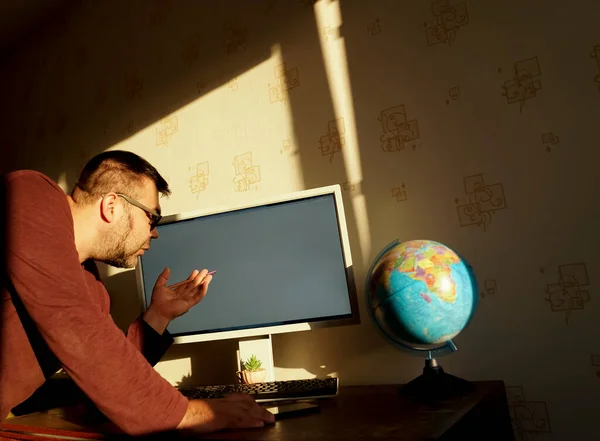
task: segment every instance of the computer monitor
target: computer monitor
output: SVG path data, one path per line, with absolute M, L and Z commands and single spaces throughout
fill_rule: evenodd
M 273 380 L 271 334 L 302 331 L 320 327 L 356 324 L 360 322 L 348 235 L 340 186 L 334 185 L 289 194 L 240 206 L 167 215 L 157 227 L 159 238 L 153 241 L 150 250 L 141 256 L 136 269 L 139 295 L 144 309 L 150 304 L 152 290 L 158 276 L 166 266 L 171 270 L 169 285 L 186 279 L 194 269 L 217 270 L 205 298 L 184 315 L 172 321 L 167 328 L 177 344 L 224 339 L 238 339 L 240 343 L 240 357 L 245 360 L 244 352 L 261 352 L 269 370 L 268 378 Z

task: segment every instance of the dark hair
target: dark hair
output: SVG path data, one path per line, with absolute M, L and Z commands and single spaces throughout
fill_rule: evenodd
M 132 197 L 139 197 L 139 192 L 144 178 L 152 180 L 160 194 L 167 196 L 171 193 L 167 182 L 151 164 L 136 154 L 131 152 L 118 150 L 111 150 L 96 155 L 87 162 L 80 175 L 71 193 L 72 197 L 79 203 L 89 203 L 99 195 L 109 192 L 123 193 Z

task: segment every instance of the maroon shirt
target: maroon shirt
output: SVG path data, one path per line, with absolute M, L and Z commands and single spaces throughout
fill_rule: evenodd
M 130 327 L 126 336 L 115 324 L 110 315 L 109 296 L 95 269 L 95 263 L 81 265 L 75 245 L 73 220 L 66 196 L 60 187 L 45 175 L 34 171 L 17 171 L 5 176 L 7 201 L 6 213 L 6 262 L 9 278 L 25 310 L 39 332 L 43 345 L 50 351 L 37 357 L 6 286 L 0 286 L 2 297 L 0 337 L 0 421 L 6 417 L 11 409 L 31 396 L 45 381 L 44 372 L 53 372 L 62 367 L 82 390 L 106 416 L 127 433 L 139 434 L 176 428 L 186 412 L 188 400 L 155 371 L 142 352 L 149 348 L 155 363 L 162 353 L 156 358 L 157 344 L 165 351 L 172 340 L 167 332 L 161 337 L 139 318 Z

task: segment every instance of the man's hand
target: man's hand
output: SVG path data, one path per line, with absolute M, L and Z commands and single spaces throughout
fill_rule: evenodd
M 255 428 L 274 422 L 274 415 L 258 404 L 250 395 L 244 394 L 231 394 L 224 398 L 201 400 L 190 400 L 187 411 L 177 428 L 200 433 L 208 433 L 226 429 Z
M 208 275 L 208 271 L 204 268 L 202 271 L 194 270 L 186 280 L 172 287 L 168 287 L 167 284 L 170 273 L 169 268 L 165 268 L 159 276 L 153 289 L 151 302 L 148 308 L 144 314 L 144 320 L 160 334 L 162 334 L 171 320 L 185 313 L 205 296 L 209 285 L 212 279 L 212 275 Z

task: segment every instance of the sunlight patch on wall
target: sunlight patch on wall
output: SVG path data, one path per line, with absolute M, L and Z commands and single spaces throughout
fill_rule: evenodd
M 328 372 L 325 366 L 323 364 L 318 372 L 311 372 L 303 368 L 283 368 L 275 366 L 275 377 L 277 381 L 293 380 L 298 379 L 320 378 L 331 377 L 337 377 L 339 372 Z
M 279 45 L 273 45 L 270 57 L 233 78 L 222 78 L 219 86 L 205 86 L 197 98 L 150 125 L 141 129 L 110 149 L 126 149 L 139 154 L 156 166 L 170 185 L 172 192 L 171 197 L 161 199 L 162 210 L 165 215 L 193 210 L 239 206 L 264 198 L 304 189 L 304 180 L 291 111 L 290 96 L 299 92 L 297 69 L 284 63 Z
M 363 179 L 360 154 L 356 130 L 355 116 L 353 107 L 352 90 L 350 81 L 344 40 L 337 31 L 342 26 L 340 5 L 338 1 L 322 1 L 315 4 L 315 17 L 323 55 L 323 59 L 330 90 L 336 121 L 343 121 L 343 127 L 338 127 L 338 131 L 343 132 L 345 141 L 342 152 L 348 182 L 359 187 Z M 363 264 L 367 266 L 371 251 L 371 239 L 365 198 L 361 191 L 357 191 L 352 197 L 352 207 L 356 223 Z
M 316 378 L 316 375 L 303 368 L 283 368 L 274 366 L 275 377 L 277 381 L 281 381 L 299 379 L 303 379 Z
M 61 173 L 56 182 L 62 190 L 66 193 L 68 193 L 70 189 L 67 180 L 66 172 L 61 172 Z
M 158 362 L 154 367 L 156 371 L 172 385 L 176 386 L 180 383 L 191 377 L 192 371 L 191 357 L 162 361 Z

